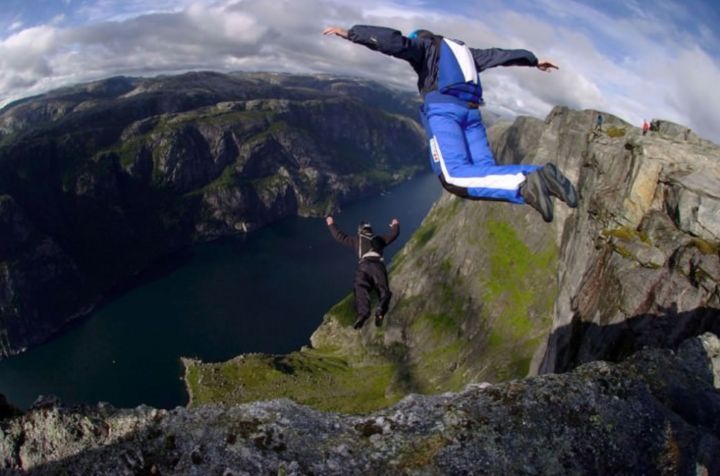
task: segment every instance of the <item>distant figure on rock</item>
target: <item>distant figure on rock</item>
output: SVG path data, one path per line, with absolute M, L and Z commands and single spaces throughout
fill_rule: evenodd
M 356 251 L 359 262 L 355 273 L 353 287 L 357 317 L 353 325 L 354 329 L 360 329 L 369 317 L 371 310 L 371 293 L 373 289 L 377 291 L 379 298 L 378 306 L 375 312 L 375 323 L 377 327 L 381 325 L 388 310 L 392 294 L 389 288 L 387 272 L 383 259 L 383 249 L 392 243 L 399 235 L 399 221 L 395 218 L 391 221 L 389 234 L 380 236 L 375 234 L 370 224 L 365 222 L 360 223 L 356 236 L 347 235 L 336 227 L 332 216 L 328 216 L 325 220 L 334 239 L 340 243 Z
M 649 122 L 645 119 L 643 119 L 642 134 L 642 135 L 646 135 L 650 128 L 650 126 Z
M 595 129 L 595 130 L 602 131 L 602 127 L 604 120 L 603 116 L 600 114 L 598 114 L 596 118 Z
M 431 167 L 446 190 L 463 198 L 475 200 L 497 200 L 520 204 L 527 203 L 540 212 L 547 223 L 553 220 L 553 203 L 549 195 L 557 196 L 572 207 L 577 207 L 577 195 L 573 185 L 554 165 L 497 165 L 490 148 L 479 109 L 483 102 L 479 72 L 497 66 L 532 66 L 544 71 L 559 68 L 548 60 L 537 60 L 534 54 L 526 50 L 484 49 L 470 48 L 461 41 L 443 37 L 426 30 L 417 30 L 404 37 L 400 31 L 383 27 L 357 25 L 348 30 L 331 26 L 324 30 L 323 35 L 335 35 L 388 55 L 408 61 L 418 75 L 418 89 L 424 100 L 420 114 L 430 142 Z

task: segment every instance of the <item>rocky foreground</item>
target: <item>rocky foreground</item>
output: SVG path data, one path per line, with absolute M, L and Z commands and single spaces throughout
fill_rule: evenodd
M 392 408 L 362 416 L 346 416 L 315 411 L 286 399 L 233 406 L 210 406 L 166 411 L 140 407 L 133 410 L 118 410 L 108 406 L 69 408 L 41 402 L 25 415 L 0 421 L 0 466 L 5 468 L 4 474 L 190 474 L 194 475 L 305 474 L 619 474 L 720 475 L 720 341 L 712 333 L 685 341 L 677 351 L 651 349 L 639 352 L 622 363 L 593 362 L 564 375 L 547 375 L 495 385 L 470 385 L 463 392 L 433 396 L 409 395 Z

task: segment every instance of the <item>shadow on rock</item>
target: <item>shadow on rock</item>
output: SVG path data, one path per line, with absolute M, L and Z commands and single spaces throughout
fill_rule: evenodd
M 547 351 L 537 373 L 561 373 L 569 371 L 582 364 L 598 360 L 617 362 L 646 347 L 677 349 L 680 343 L 689 338 L 708 332 L 720 335 L 720 309 L 704 307 L 685 312 L 678 312 L 674 306 L 667 309 L 661 314 L 645 314 L 636 316 L 618 323 L 603 326 L 588 322 L 581 321 L 579 315 L 575 315 L 571 323 L 555 330 L 549 338 L 547 349 L 558 349 L 554 352 Z

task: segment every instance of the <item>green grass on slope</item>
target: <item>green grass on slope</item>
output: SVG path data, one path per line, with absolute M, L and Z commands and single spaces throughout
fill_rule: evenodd
M 486 291 L 483 297 L 486 306 L 490 309 L 503 309 L 498 318 L 491 324 L 485 355 L 493 360 L 499 359 L 504 363 L 496 366 L 496 379 L 523 378 L 528 370 L 531 358 L 540 340 L 546 335 L 551 322 L 552 308 L 556 295 L 555 270 L 557 259 L 557 250 L 554 243 L 548 243 L 541 252 L 533 253 L 518 236 L 514 228 L 506 222 L 499 220 L 489 220 L 485 225 L 486 234 L 485 238 L 489 256 L 490 265 L 489 274 L 480 278 Z
M 399 300 L 391 312 L 396 327 L 402 321 L 406 341 L 386 344 L 383 337 L 391 328 L 373 329 L 372 335 L 364 335 L 348 329 L 355 319 L 352 294 L 347 296 L 330 309 L 323 325 L 312 340 L 320 349 L 306 349 L 283 357 L 256 355 L 244 356 L 225 363 L 187 365 L 186 379 L 193 405 L 209 403 L 238 403 L 271 398 L 287 397 L 319 409 L 353 413 L 361 413 L 391 405 L 409 392 L 432 393 L 458 390 L 471 381 L 497 381 L 525 377 L 533 354 L 548 331 L 556 292 L 555 277 L 558 250 L 551 237 L 539 252 L 532 251 L 521 238 L 512 224 L 504 220 L 499 210 L 486 212 L 482 220 L 475 222 L 468 245 L 479 247 L 472 252 L 487 262 L 473 276 L 461 277 L 453 256 L 436 256 L 440 251 L 435 242 L 449 220 L 462 207 L 459 199 L 434 209 L 414 236 L 393 262 L 393 273 L 431 273 L 436 284 L 431 293 Z M 474 336 L 468 334 L 468 329 L 476 329 Z
M 185 378 L 187 387 L 192 399 L 191 406 L 211 403 L 236 404 L 268 399 L 287 397 L 301 404 L 305 404 L 321 410 L 349 413 L 363 413 L 386 407 L 398 401 L 403 395 L 385 393 L 395 371 L 391 364 L 378 365 L 352 366 L 347 360 L 316 350 L 309 349 L 283 356 L 274 356 L 257 354 L 245 355 L 223 363 L 209 364 L 199 364 L 193 361 L 185 361 L 186 371 Z
M 327 313 L 336 320 L 343 326 L 349 326 L 353 324 L 356 318 L 356 312 L 354 306 L 354 299 L 352 294 L 349 294 L 339 302 L 332 307 Z

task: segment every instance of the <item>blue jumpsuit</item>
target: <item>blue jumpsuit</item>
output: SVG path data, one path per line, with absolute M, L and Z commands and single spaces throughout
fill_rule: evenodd
M 526 66 L 537 66 L 537 57 L 527 50 L 481 49 L 468 48 L 462 42 L 438 37 L 432 38 L 409 38 L 390 28 L 356 25 L 349 30 L 349 40 L 369 48 L 408 61 L 418 75 L 418 87 L 425 100 L 420 114 L 430 142 L 431 167 L 447 190 L 458 195 L 471 199 L 498 200 L 521 204 L 525 203 L 519 192 L 519 187 L 525 180 L 526 175 L 541 168 L 536 165 L 496 165 L 478 107 L 483 103 L 479 72 L 490 67 L 515 65 Z

